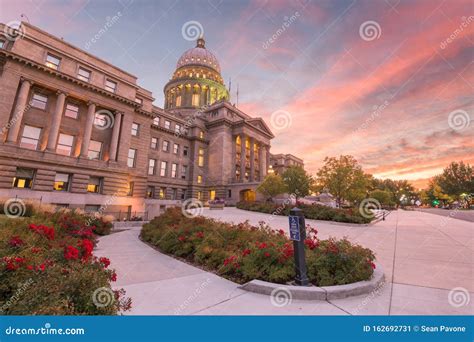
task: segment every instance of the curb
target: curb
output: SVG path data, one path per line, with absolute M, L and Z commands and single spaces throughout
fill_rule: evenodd
M 350 284 L 322 287 L 311 286 L 307 287 L 272 283 L 259 280 L 253 280 L 239 287 L 240 289 L 255 293 L 274 296 L 281 292 L 285 292 L 290 294 L 290 298 L 301 300 L 326 300 L 340 299 L 364 294 L 368 294 L 382 286 L 386 280 L 382 269 L 380 265 L 376 263 L 376 268 L 371 279 L 366 281 L 362 281 Z

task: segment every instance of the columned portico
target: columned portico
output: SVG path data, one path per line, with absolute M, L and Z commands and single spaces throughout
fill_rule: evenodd
M 56 149 L 56 145 L 60 128 L 62 115 L 63 113 L 65 101 L 67 95 L 61 91 L 57 91 L 57 99 L 55 109 L 53 116 L 47 144 L 47 151 L 53 151 Z
M 255 159 L 254 152 L 254 144 L 255 142 L 253 137 L 251 138 L 250 139 L 250 170 L 249 181 L 252 182 L 255 180 L 254 177 L 255 168 L 254 163 Z
M 18 96 L 17 103 L 13 115 L 11 122 L 11 126 L 8 132 L 7 142 L 11 143 L 15 143 L 17 142 L 22 120 L 24 114 L 27 109 L 27 104 L 29 92 L 31 87 L 33 83 L 26 79 L 22 79 L 22 82 Z
M 121 123 L 122 117 L 122 113 L 116 111 L 115 116 L 114 123 L 111 141 L 109 153 L 109 160 L 116 161 L 117 159 L 118 142 L 119 140 Z
M 88 152 L 90 143 L 94 120 L 95 116 L 96 106 L 96 104 L 92 102 L 88 102 L 88 110 L 87 114 L 86 123 L 83 140 L 81 148 L 81 157 L 87 158 L 86 157 L 88 156 Z
M 246 150 L 245 152 L 246 146 L 245 148 L 246 140 L 246 136 L 243 134 L 240 135 L 241 147 L 241 152 L 240 171 L 240 180 L 241 182 L 245 182 L 245 165 L 246 159 L 245 161 L 245 156 Z

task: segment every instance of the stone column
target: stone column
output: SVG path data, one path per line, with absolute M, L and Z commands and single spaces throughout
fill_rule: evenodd
M 253 182 L 255 180 L 254 177 L 255 170 L 254 165 L 254 138 L 250 138 L 250 173 L 249 178 L 250 182 Z
M 245 144 L 246 136 L 243 134 L 240 135 L 241 145 L 241 160 L 240 171 L 241 175 L 240 175 L 242 184 L 244 181 L 245 183 L 245 167 L 246 169 L 245 162 L 245 152 L 246 154 L 245 148 Z
M 13 115 L 11 122 L 10 120 L 11 125 L 8 132 L 7 138 L 7 142 L 12 143 L 16 143 L 17 141 L 21 125 L 23 115 L 28 108 L 26 107 L 29 93 L 31 86 L 33 82 L 22 78 L 22 82 L 18 96 L 17 103 Z
M 88 102 L 88 111 L 86 120 L 86 124 L 81 148 L 81 157 L 87 157 L 88 155 L 89 146 L 91 138 L 92 130 L 94 122 L 96 109 L 96 104 L 92 102 Z
M 232 134 L 232 157 L 231 162 L 232 160 L 231 175 L 231 182 L 235 182 L 236 180 L 236 136 L 233 136 Z
M 109 152 L 109 160 L 115 161 L 117 160 L 116 156 L 117 156 L 118 143 L 120 134 L 120 130 L 122 115 L 122 113 L 116 111 L 111 141 Z
M 54 113 L 53 114 L 52 122 L 48 138 L 47 147 L 47 151 L 55 151 L 62 117 L 65 101 L 67 95 L 61 91 L 57 91 L 57 99 Z
M 259 154 L 259 160 L 260 166 L 259 164 L 260 170 L 260 181 L 264 181 L 263 180 L 266 174 L 266 167 L 267 169 L 266 162 L 266 146 L 262 144 L 260 145 Z

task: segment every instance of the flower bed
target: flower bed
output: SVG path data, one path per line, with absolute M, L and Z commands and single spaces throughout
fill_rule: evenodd
M 116 281 L 117 276 L 114 270 L 109 269 L 110 262 L 106 257 L 98 258 L 93 255 L 93 249 L 96 243 L 96 234 L 105 234 L 111 229 L 111 223 L 98 218 L 93 219 L 80 213 L 65 210 L 55 213 L 36 212 L 30 217 L 21 217 L 4 220 L 0 223 L 0 314 L 19 315 L 105 315 L 116 314 L 123 310 L 129 310 L 131 303 L 130 299 L 124 298 L 124 290 L 112 291 L 111 282 Z
M 298 208 L 302 209 L 304 214 L 305 218 L 310 219 L 331 221 L 340 222 L 362 224 L 371 222 L 372 218 L 361 216 L 358 210 L 346 209 L 340 209 L 316 204 L 314 205 L 307 205 L 298 203 Z M 288 216 L 290 211 L 293 206 L 292 205 L 288 205 L 259 202 L 250 202 L 242 201 L 237 203 L 236 207 L 240 209 L 265 213 L 270 214 Z
M 203 267 L 233 281 L 241 284 L 255 279 L 284 284 L 291 282 L 294 278 L 293 242 L 289 240 L 283 230 L 275 231 L 263 223 L 257 227 L 249 225 L 247 222 L 236 225 L 225 223 L 202 217 L 188 218 L 182 214 L 180 209 L 170 208 L 162 215 L 144 225 L 140 235 L 143 240 L 155 246 L 164 253 L 183 258 L 192 263 Z M 352 243 L 346 239 L 336 239 L 318 240 L 316 229 L 307 226 L 307 238 L 305 242 L 308 276 L 312 284 L 320 286 L 342 285 L 370 279 L 373 273 L 375 256 L 371 250 Z

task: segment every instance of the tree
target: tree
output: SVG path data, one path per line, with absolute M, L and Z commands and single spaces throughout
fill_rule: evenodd
M 474 172 L 472 167 L 468 164 L 464 164 L 464 161 L 458 162 L 452 162 L 449 166 L 444 169 L 442 174 L 436 177 L 436 183 L 440 186 L 442 191 L 446 194 L 456 198 L 460 199 L 462 194 L 467 194 L 474 193 Z
M 286 192 L 286 187 L 285 183 L 280 175 L 276 174 L 268 174 L 260 185 L 255 190 L 263 195 L 264 195 L 266 199 L 273 200 L 273 197 Z
M 393 205 L 394 203 L 392 199 L 392 194 L 388 191 L 376 189 L 370 193 L 370 197 L 375 199 L 376 200 L 382 205 Z
M 311 187 L 313 183 L 313 179 L 302 167 L 298 166 L 292 166 L 286 169 L 282 175 L 282 178 L 286 186 L 286 189 L 290 195 L 293 194 L 297 198 L 307 196 L 310 192 Z
M 353 156 L 347 155 L 342 155 L 338 158 L 334 157 L 326 157 L 324 160 L 325 164 L 318 171 L 316 180 L 317 188 L 326 189 L 333 195 L 334 195 L 339 206 L 342 204 L 344 200 L 355 201 L 359 201 L 366 197 L 367 192 L 369 185 L 370 176 L 365 174 L 361 167 Z

